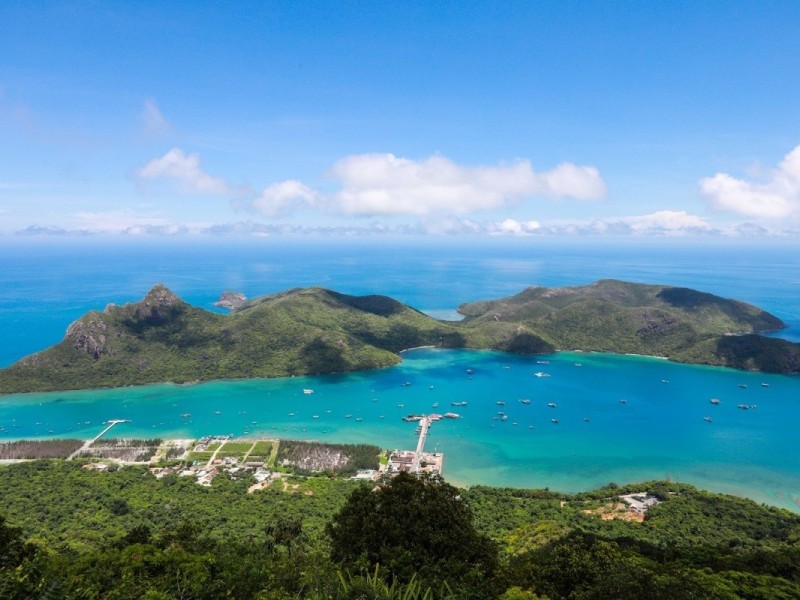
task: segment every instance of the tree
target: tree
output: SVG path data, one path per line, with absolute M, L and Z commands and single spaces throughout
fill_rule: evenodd
M 435 588 L 447 580 L 452 588 L 455 582 L 462 588 L 460 597 L 486 597 L 497 565 L 497 548 L 490 539 L 479 534 L 474 527 L 472 510 L 461 498 L 458 489 L 446 483 L 439 477 L 401 474 L 374 491 L 367 487 L 361 487 L 353 492 L 343 507 L 326 528 L 331 540 L 331 558 L 346 567 L 374 570 L 377 565 L 388 577 L 407 583 L 414 577 Z

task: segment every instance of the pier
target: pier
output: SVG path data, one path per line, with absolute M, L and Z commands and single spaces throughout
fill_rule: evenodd
M 432 422 L 429 416 L 424 416 L 419 422 L 419 427 L 420 429 L 418 441 L 412 464 L 412 473 L 419 473 L 422 456 L 429 428 Z
M 81 447 L 70 455 L 66 460 L 71 460 L 82 452 L 87 450 L 99 439 L 109 431 L 117 424 L 130 422 L 130 420 L 124 419 L 114 419 L 106 422 L 107 426 L 94 438 L 85 442 Z

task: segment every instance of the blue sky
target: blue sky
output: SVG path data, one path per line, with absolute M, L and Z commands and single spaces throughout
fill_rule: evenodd
M 282 233 L 480 235 L 791 237 L 800 233 L 800 10 L 798 2 L 501 2 L 36 2 L 0 3 L 0 236 L 96 234 L 135 236 L 262 236 Z

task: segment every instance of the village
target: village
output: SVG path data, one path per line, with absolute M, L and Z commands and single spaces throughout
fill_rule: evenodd
M 277 480 L 284 480 L 293 475 L 327 475 L 345 476 L 358 481 L 377 481 L 403 473 L 443 475 L 444 456 L 442 452 L 425 452 L 425 445 L 429 429 L 438 415 L 418 415 L 413 420 L 418 421 L 416 448 L 387 451 L 374 446 L 320 443 L 266 438 L 251 439 L 224 435 L 206 436 L 199 439 L 145 440 L 102 438 L 114 425 L 123 421 L 108 421 L 109 426 L 96 437 L 71 454 L 69 458 L 91 458 L 83 467 L 88 470 L 106 471 L 116 464 L 147 464 L 151 473 L 157 478 L 173 475 L 179 477 L 192 477 L 200 486 L 210 486 L 215 478 L 224 473 L 233 479 L 251 476 L 255 481 L 247 492 L 251 493 L 267 487 Z

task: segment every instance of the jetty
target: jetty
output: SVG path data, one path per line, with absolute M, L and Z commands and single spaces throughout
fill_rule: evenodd
M 417 445 L 412 463 L 412 472 L 418 473 L 420 469 L 420 463 L 422 459 L 422 455 L 427 438 L 428 432 L 432 421 L 429 416 L 424 416 L 419 422 L 418 430 L 419 434 Z
M 411 415 L 402 419 L 406 421 L 418 421 L 418 426 L 416 432 L 418 438 L 415 450 L 395 450 L 389 454 L 388 461 L 382 471 L 389 475 L 405 472 L 415 474 L 428 473 L 438 475 L 442 474 L 444 459 L 444 455 L 440 452 L 426 453 L 424 450 L 430 426 L 433 422 L 443 419 L 441 414 L 430 414 L 428 415 Z
M 81 447 L 70 455 L 66 460 L 72 460 L 81 453 L 87 450 L 98 440 L 116 425 L 122 423 L 128 423 L 132 421 L 126 419 L 113 419 L 106 422 L 106 427 L 94 438 L 85 442 Z

